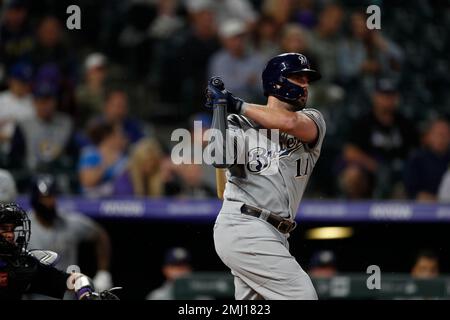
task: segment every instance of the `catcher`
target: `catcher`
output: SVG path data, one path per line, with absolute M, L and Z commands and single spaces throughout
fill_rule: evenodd
M 26 250 L 30 236 L 30 221 L 22 208 L 12 202 L 5 204 L 0 204 L 0 300 L 20 300 L 24 293 L 37 293 L 56 298 L 63 299 L 67 290 L 73 291 L 76 295 L 77 299 L 82 300 L 118 299 L 111 292 L 105 291 L 99 294 L 95 292 L 91 280 L 86 276 L 80 273 L 68 274 L 57 269 L 53 266 L 56 262 L 58 257 L 56 253 L 49 251 L 38 250 L 28 251 Z

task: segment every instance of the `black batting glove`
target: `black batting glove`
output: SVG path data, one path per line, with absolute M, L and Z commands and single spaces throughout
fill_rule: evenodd
M 227 92 L 224 87 L 223 81 L 218 77 L 212 77 L 209 81 L 205 92 L 206 100 L 205 106 L 209 108 L 221 106 L 226 106 L 227 102 Z
M 242 109 L 244 102 L 243 100 L 239 98 L 234 96 L 232 93 L 227 91 L 227 109 L 228 113 L 241 114 L 243 110 Z
M 209 81 L 205 94 L 206 96 L 206 101 L 205 106 L 209 108 L 216 107 L 222 107 L 226 105 L 228 113 L 241 114 L 242 108 L 244 101 L 241 99 L 234 96 L 230 92 L 226 90 L 223 82 L 220 77 L 212 77 Z

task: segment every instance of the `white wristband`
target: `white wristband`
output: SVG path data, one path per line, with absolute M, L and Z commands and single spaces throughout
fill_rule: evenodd
M 244 102 L 243 103 L 241 107 L 240 114 L 244 115 L 245 114 L 247 109 L 248 109 L 249 105 L 248 103 Z

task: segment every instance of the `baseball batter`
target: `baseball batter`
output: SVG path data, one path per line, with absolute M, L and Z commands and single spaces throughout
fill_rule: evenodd
M 294 53 L 287 53 L 272 58 L 267 64 L 262 75 L 264 93 L 268 98 L 266 106 L 247 103 L 235 97 L 225 89 L 219 77 L 212 78 L 208 85 L 206 106 L 214 108 L 213 127 L 232 138 L 235 147 L 225 142 L 222 146 L 224 153 L 229 153 L 231 148 L 238 150 L 232 162 L 214 163 L 215 168 L 227 168 L 227 182 L 225 188 L 223 205 L 214 227 L 214 240 L 216 252 L 224 263 L 230 268 L 234 278 L 236 299 L 317 299 L 317 294 L 309 277 L 290 253 L 288 240 L 289 234 L 296 226 L 294 219 L 311 173 L 319 157 L 326 130 L 325 120 L 318 110 L 306 107 L 310 82 L 320 79 L 320 74 L 311 68 L 305 55 Z M 260 146 L 249 149 L 255 136 L 247 133 L 252 129 L 278 129 L 280 133 L 277 137 L 265 136 L 279 147 L 270 150 Z M 244 154 L 244 161 L 236 161 Z M 235 143 L 247 140 L 246 144 Z M 211 141 L 210 146 L 217 142 Z

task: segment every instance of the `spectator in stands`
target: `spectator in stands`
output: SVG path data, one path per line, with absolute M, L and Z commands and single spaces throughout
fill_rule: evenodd
M 371 196 L 375 188 L 377 192 L 376 196 L 387 196 L 392 191 L 388 186 L 393 186 L 401 180 L 404 161 L 413 147 L 417 145 L 417 137 L 414 125 L 397 111 L 399 96 L 395 82 L 385 78 L 380 78 L 377 82 L 377 87 L 372 97 L 373 108 L 368 114 L 362 116 L 349 126 L 350 130 L 347 142 L 343 150 L 343 157 L 346 165 L 340 176 L 341 187 L 345 195 L 350 198 L 366 198 Z
M 165 280 L 164 284 L 160 287 L 152 291 L 147 295 L 146 300 L 175 300 L 173 289 L 174 291 L 174 281 L 179 278 L 188 275 L 192 273 L 191 258 L 190 253 L 184 248 L 179 247 L 175 247 L 168 250 L 165 255 L 162 270 Z
M 261 86 L 260 75 L 265 63 L 260 56 L 255 53 L 250 53 L 247 49 L 248 41 L 245 24 L 241 21 L 237 20 L 229 20 L 220 25 L 219 30 L 219 34 L 222 40 L 223 45 L 223 49 L 218 52 L 211 58 L 209 66 L 209 76 L 219 75 L 221 76 L 229 91 L 245 100 L 261 100 Z
M 79 247 L 82 242 L 90 242 L 95 246 L 97 272 L 93 279 L 96 290 L 100 291 L 112 288 L 112 278 L 109 271 L 111 246 L 109 237 L 105 230 L 98 224 L 90 218 L 80 213 L 75 213 L 59 212 L 56 201 L 56 197 L 59 191 L 54 177 L 47 175 L 42 175 L 35 178 L 33 182 L 30 201 L 32 209 L 29 214 L 29 218 L 33 229 L 30 239 L 28 249 L 42 249 L 51 250 L 59 254 L 59 258 L 58 267 L 63 270 L 72 265 L 79 265 L 78 256 L 78 251 Z
M 292 15 L 292 19 L 291 20 L 300 24 L 304 27 L 308 29 L 311 29 L 316 25 L 317 21 L 317 17 L 314 10 L 315 1 L 313 0 L 303 0 L 297 2 L 297 8 L 295 8 L 295 10 Z
M 134 1 L 129 3 L 127 12 L 125 16 L 120 18 L 124 21 L 122 29 L 119 33 L 117 41 L 119 48 L 119 53 L 117 56 L 120 60 L 121 64 L 126 68 L 126 75 L 129 80 L 139 81 L 151 71 L 150 68 L 151 64 L 148 62 L 152 60 L 154 39 L 152 39 L 151 30 L 152 23 L 156 16 L 156 8 L 148 1 Z
M 322 250 L 314 253 L 310 261 L 308 273 L 311 277 L 318 277 L 316 278 L 323 277 L 332 277 L 337 274 L 336 259 L 335 255 L 332 251 L 328 250 Z
M 94 121 L 89 125 L 88 134 L 93 145 L 84 148 L 79 160 L 79 178 L 83 193 L 90 197 L 101 197 L 113 195 L 113 185 L 115 178 L 122 174 L 126 166 L 127 161 L 124 152 L 126 144 L 126 139 L 121 127 L 110 124 L 103 121 Z
M 236 19 L 244 22 L 246 26 L 250 26 L 257 21 L 257 14 L 248 0 L 186 0 L 188 10 L 195 10 L 199 7 L 207 5 L 211 5 L 217 18 L 217 21 L 219 25 L 226 21 Z
M 179 10 L 179 0 L 157 0 L 156 7 L 157 5 L 157 15 L 150 27 L 150 33 L 154 39 L 167 39 L 172 36 L 177 32 L 183 27 L 184 23 L 183 19 L 177 14 Z
M 73 53 L 63 41 L 63 29 L 60 21 L 54 16 L 45 16 L 40 22 L 37 29 L 36 40 L 36 44 L 32 52 L 32 63 L 38 74 L 40 68 L 51 66 L 57 71 L 50 71 L 54 74 L 57 74 L 57 79 L 51 79 L 57 81 L 58 88 L 59 110 L 69 113 L 73 115 L 75 110 L 74 103 L 74 96 L 75 84 L 77 77 L 77 66 L 75 57 Z
M 275 20 L 278 25 L 282 26 L 289 22 L 291 17 L 294 6 L 293 0 L 264 0 L 262 6 L 262 11 L 264 15 L 271 17 Z
M 340 5 L 333 3 L 328 3 L 322 10 L 319 15 L 318 23 L 316 27 L 310 35 L 310 38 L 307 42 L 315 45 L 309 46 L 313 54 L 317 59 L 318 67 L 321 72 L 323 79 L 327 82 L 332 82 L 336 81 L 338 76 L 337 63 L 337 57 L 336 55 L 339 44 L 341 40 L 340 34 L 343 17 L 343 11 Z
M 10 154 L 11 161 L 19 168 L 23 167 L 35 173 L 40 172 L 55 173 L 59 171 L 68 171 L 73 170 L 78 153 L 77 147 L 74 141 L 73 131 L 74 131 L 71 119 L 66 115 L 56 111 L 57 103 L 56 99 L 57 87 L 53 83 L 45 82 L 38 82 L 33 90 L 33 104 L 35 109 L 36 117 L 30 118 L 20 121 L 13 135 Z
M 396 44 L 389 40 L 378 30 L 369 30 L 366 25 L 367 16 L 364 12 L 356 11 L 351 16 L 351 36 L 340 42 L 338 50 L 338 64 L 339 76 L 342 77 L 339 82 L 353 86 L 365 79 L 373 80 L 377 76 L 381 76 L 393 78 L 399 75 L 400 68 L 403 60 L 403 55 L 402 51 Z
M 308 45 L 308 41 L 307 32 L 300 26 L 296 24 L 288 24 L 283 27 L 282 32 L 280 43 L 281 47 L 281 52 L 294 52 L 301 53 L 308 57 L 309 61 L 312 66 L 318 65 L 314 56 L 311 52 Z
M 261 57 L 262 61 L 267 61 L 271 58 L 279 54 L 281 50 L 278 42 L 279 34 L 279 30 L 278 26 L 273 18 L 268 16 L 262 16 L 258 21 L 256 26 L 254 30 L 254 46 L 255 50 Z M 295 52 L 293 51 L 284 51 L 287 52 Z
M 405 168 L 404 177 L 405 185 L 409 198 L 421 201 L 436 201 L 439 185 L 450 163 L 450 129 L 448 121 L 443 118 L 433 120 L 429 123 L 424 133 L 423 140 L 423 146 L 412 154 L 407 161 Z
M 375 186 L 374 177 L 373 173 L 369 171 L 364 167 L 355 162 L 352 162 L 347 164 L 343 172 L 340 174 L 338 184 L 339 182 L 339 187 L 345 198 L 352 200 L 364 199 L 371 198 L 373 195 Z
M 12 0 L 5 3 L 4 2 L 5 8 L 0 24 L 0 64 L 3 64 L 3 69 L 7 70 L 20 60 L 29 59 L 34 45 L 34 40 L 29 23 L 28 15 L 27 0 Z
M 296 24 L 299 24 L 308 29 L 313 28 L 317 23 L 317 18 L 316 14 L 314 10 L 314 0 L 304 0 L 300 1 L 286 0 L 264 0 L 262 4 L 262 10 L 263 14 L 267 15 L 275 19 L 278 25 L 282 26 L 292 22 Z
M 439 259 L 437 255 L 433 252 L 428 250 L 420 251 L 417 256 L 411 271 L 411 277 L 418 279 L 431 279 L 436 278 L 439 274 Z
M 213 167 L 203 162 L 200 164 L 194 164 L 194 159 L 191 158 L 192 164 L 185 163 L 177 165 L 173 163 L 171 158 L 167 157 L 163 160 L 162 167 L 162 173 L 163 179 L 166 183 L 166 195 L 187 198 L 191 197 L 201 199 L 207 198 L 215 196 L 216 182 L 216 173 Z M 207 146 L 206 131 L 210 128 L 212 119 L 208 114 L 201 113 L 193 115 L 190 119 L 190 128 L 191 146 L 200 146 L 203 153 L 206 146 Z
M 313 58 L 312 62 L 316 64 L 321 73 L 322 77 L 321 82 L 314 86 L 311 92 L 310 103 L 313 105 L 325 108 L 335 108 L 338 103 L 344 98 L 345 93 L 337 81 L 340 77 L 337 68 L 337 50 L 339 45 L 342 40 L 341 31 L 343 16 L 343 9 L 339 4 L 333 3 L 328 3 L 322 10 L 319 15 L 317 26 L 310 32 L 304 33 L 307 37 L 306 44 L 311 44 L 308 48 L 309 53 Z
M 95 52 L 97 53 L 92 53 L 87 56 L 84 63 L 84 82 L 76 89 L 76 98 L 78 114 L 78 122 L 80 126 L 84 128 L 87 124 L 87 121 L 92 118 L 92 117 L 101 113 L 105 100 L 105 81 L 107 74 L 107 58 L 103 54 Z
M 206 137 L 206 133 L 208 129 L 210 129 L 212 122 L 212 117 L 208 114 L 204 113 L 200 113 L 192 116 L 190 120 L 191 127 L 190 128 L 190 133 L 193 140 L 194 145 L 202 145 L 202 153 L 208 144 Z M 212 190 L 216 190 L 216 171 L 214 167 L 203 162 L 202 161 L 201 167 L 201 171 L 202 183 L 203 183 Z M 195 124 L 201 124 L 201 134 L 195 130 Z
M 25 63 L 17 63 L 10 69 L 8 80 L 8 89 L 0 94 L 0 147 L 1 145 L 0 153 L 9 153 L 10 141 L 13 135 L 17 121 L 33 118 L 35 114 L 32 102 L 31 90 L 32 72 L 32 65 Z
M 162 46 L 157 55 L 154 78 L 154 82 L 159 84 L 159 92 L 162 103 L 174 104 L 177 108 L 172 107 L 174 118 L 187 117 L 197 112 L 202 111 L 204 97 L 203 93 L 204 85 L 207 81 L 208 72 L 206 63 L 215 52 L 221 47 L 217 37 L 217 28 L 213 5 L 209 0 L 192 5 L 187 6 L 189 24 L 187 30 L 170 39 Z M 174 90 L 180 94 L 173 95 Z M 178 76 L 173 77 L 174 73 Z
M 438 200 L 441 202 L 450 202 L 450 167 L 449 167 L 443 177 L 440 183 L 438 193 Z
M 0 169 L 0 204 L 3 203 L 10 203 L 15 201 L 17 196 L 17 187 L 13 177 L 9 171 L 2 169 Z
M 107 93 L 105 103 L 103 109 L 103 114 L 100 116 L 100 120 L 108 123 L 114 126 L 119 126 L 122 130 L 129 143 L 133 144 L 139 140 L 144 136 L 142 124 L 137 120 L 131 117 L 129 113 L 128 96 L 126 92 L 122 90 L 118 89 L 114 89 Z
M 114 195 L 121 196 L 159 197 L 163 195 L 165 191 L 160 169 L 163 156 L 161 147 L 157 141 L 153 139 L 143 139 L 136 143 L 131 151 L 127 168 L 115 181 L 114 186 Z
M 216 195 L 215 191 L 204 181 L 204 172 L 202 169 L 202 165 L 198 164 L 181 164 L 172 167 L 172 179 L 167 182 L 167 191 L 168 195 L 183 198 L 203 199 L 208 198 L 215 197 Z
M 55 16 L 46 16 L 40 21 L 37 29 L 36 38 L 37 41 L 32 53 L 33 57 L 32 57 L 34 65 L 37 68 L 48 63 L 56 63 L 60 69 L 61 73 L 74 72 L 74 68 L 73 61 L 70 59 L 72 55 L 63 41 L 63 30 L 60 21 Z

